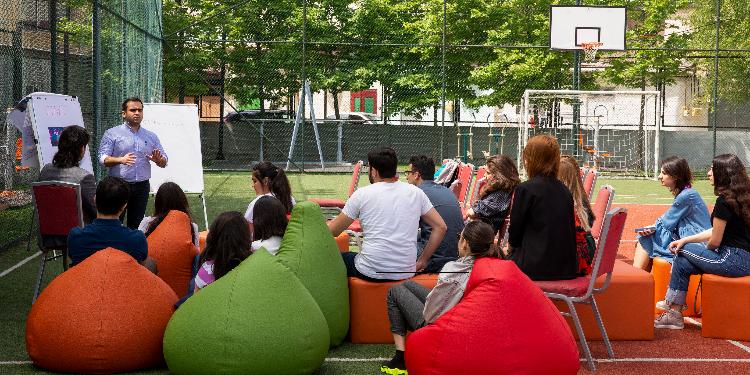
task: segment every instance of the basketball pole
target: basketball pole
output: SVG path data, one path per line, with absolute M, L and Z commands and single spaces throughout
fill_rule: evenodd
M 578 144 L 575 139 L 579 132 L 580 126 L 580 104 L 573 104 L 573 126 L 572 133 L 573 153 L 575 157 L 579 157 L 579 149 Z M 580 63 L 581 65 L 580 56 L 580 50 L 574 50 L 573 55 L 573 90 L 580 90 Z M 581 0 L 576 0 L 576 6 L 581 6 Z

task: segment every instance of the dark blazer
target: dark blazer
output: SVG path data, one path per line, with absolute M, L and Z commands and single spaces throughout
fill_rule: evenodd
M 93 174 L 79 167 L 61 168 L 56 167 L 50 163 L 44 166 L 39 175 L 39 181 L 59 181 L 79 184 L 81 189 L 83 217 L 85 225 L 91 222 L 96 218 L 96 210 L 94 201 L 94 197 L 96 192 L 96 181 Z
M 523 272 L 533 280 L 555 280 L 572 279 L 576 277 L 577 264 L 575 238 L 575 225 L 573 199 L 568 189 L 556 177 L 537 176 L 521 184 L 516 188 L 510 217 L 509 240 L 511 251 L 509 259 L 515 262 Z

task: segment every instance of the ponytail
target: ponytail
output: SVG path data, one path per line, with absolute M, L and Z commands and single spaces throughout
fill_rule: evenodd
M 289 182 L 284 172 L 284 170 L 267 161 L 262 161 L 253 166 L 253 174 L 257 180 L 262 181 L 267 177 L 269 180 L 269 189 L 282 203 L 286 209 L 287 213 L 291 213 L 293 206 L 292 202 L 291 189 Z

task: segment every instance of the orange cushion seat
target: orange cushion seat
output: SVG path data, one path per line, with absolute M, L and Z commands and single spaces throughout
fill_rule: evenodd
M 389 288 L 404 281 L 386 282 L 371 282 L 349 276 L 350 320 L 350 337 L 352 343 L 393 343 L 387 311 L 386 297 Z M 437 284 L 438 274 L 423 274 L 415 276 L 411 280 L 431 289 Z
M 165 218 L 147 238 L 150 257 L 156 261 L 158 270 L 158 276 L 164 280 L 175 292 L 180 297 L 187 295 L 188 285 L 191 279 L 194 259 L 199 251 L 194 245 L 191 230 L 191 221 L 188 215 L 180 211 L 173 210 L 169 212 Z
M 310 198 L 309 201 L 316 203 L 320 206 L 323 207 L 337 207 L 343 209 L 345 205 L 346 202 L 342 200 L 338 199 L 324 198 Z
M 206 245 L 206 241 L 208 233 L 208 230 L 204 231 L 199 232 L 199 251 L 202 253 L 205 249 Z
M 653 277 L 649 273 L 616 259 L 612 278 L 608 287 L 604 292 L 595 295 L 596 300 L 608 335 L 610 340 L 654 340 L 654 329 L 653 325 L 654 315 L 653 295 L 654 285 Z M 587 340 L 601 340 L 601 334 L 590 308 L 578 308 L 577 310 Z M 561 311 L 568 311 L 564 301 L 554 301 Z M 602 276 L 596 281 L 596 287 L 601 287 L 606 277 Z M 572 319 L 566 318 L 574 335 L 576 335 Z
M 672 264 L 662 258 L 654 258 L 651 272 L 654 278 L 654 304 L 655 314 L 659 314 L 663 311 L 656 309 L 655 304 L 660 301 L 664 300 L 671 276 L 671 272 Z M 701 305 L 701 292 L 699 288 L 700 275 L 691 275 L 686 298 L 687 310 L 683 312 L 684 316 L 696 317 L 700 315 Z
M 163 363 L 162 342 L 165 329 L 172 315 L 177 297 L 173 290 L 161 279 L 136 262 L 133 257 L 121 251 L 109 248 L 95 253 L 80 263 L 56 277 L 42 293 L 32 307 L 26 322 L 26 348 L 29 356 L 36 366 L 58 372 L 85 373 L 107 373 L 131 371 L 157 366 Z
M 706 337 L 746 341 L 750 341 L 750 320 L 747 315 L 750 310 L 750 277 L 729 278 L 710 274 L 704 274 L 702 282 L 703 303 L 702 336 Z
M 342 232 L 339 236 L 335 237 L 336 242 L 338 248 L 340 252 L 348 252 L 349 250 L 350 235 L 346 232 Z

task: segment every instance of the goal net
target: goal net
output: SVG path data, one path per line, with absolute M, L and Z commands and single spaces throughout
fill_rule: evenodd
M 566 90 L 525 90 L 519 120 L 518 153 L 519 167 L 523 168 L 521 161 L 521 152 L 530 138 L 538 134 L 546 133 L 556 137 L 560 145 L 562 153 L 575 156 L 583 165 L 609 175 L 655 177 L 658 173 L 659 135 L 661 127 L 661 107 L 659 91 L 588 91 Z

